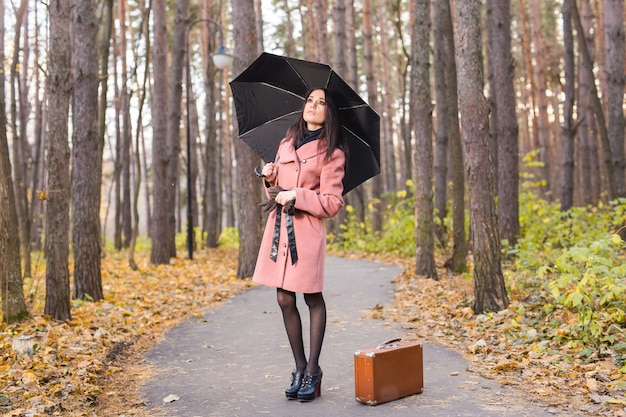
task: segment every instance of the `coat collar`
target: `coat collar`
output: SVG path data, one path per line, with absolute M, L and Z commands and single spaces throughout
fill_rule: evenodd
M 283 148 L 280 153 L 280 162 L 285 163 L 294 162 L 298 162 L 305 159 L 309 159 L 318 155 L 323 154 L 318 148 L 319 139 L 302 145 L 297 151 L 294 147 L 292 141 L 288 141 Z

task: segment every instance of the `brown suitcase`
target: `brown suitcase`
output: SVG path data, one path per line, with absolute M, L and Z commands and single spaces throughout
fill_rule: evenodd
M 355 389 L 355 397 L 358 402 L 369 405 L 376 405 L 414 394 L 421 393 L 423 389 L 423 359 L 422 344 L 418 342 L 405 342 L 400 339 L 395 339 L 383 343 L 377 347 L 356 351 L 354 355 Z

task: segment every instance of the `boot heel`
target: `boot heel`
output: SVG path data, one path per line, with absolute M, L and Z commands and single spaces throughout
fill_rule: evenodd
M 302 382 L 302 386 L 298 392 L 297 399 L 302 402 L 307 402 L 312 401 L 321 396 L 321 382 L 323 374 L 321 368 L 316 374 L 312 374 L 308 372 L 305 372 Z

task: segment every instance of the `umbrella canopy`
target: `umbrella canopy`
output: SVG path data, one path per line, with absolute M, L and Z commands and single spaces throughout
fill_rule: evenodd
M 344 194 L 348 192 L 368 179 L 380 173 L 380 117 L 359 95 L 326 64 L 307 61 L 272 54 L 264 52 L 245 70 L 230 83 L 238 120 L 239 135 L 264 161 L 269 162 L 274 160 L 280 141 L 284 138 L 288 128 L 295 123 L 300 116 L 308 90 L 319 88 L 327 88 L 331 93 L 338 108 L 343 132 L 348 144 L 349 150 L 348 170 L 344 179 Z

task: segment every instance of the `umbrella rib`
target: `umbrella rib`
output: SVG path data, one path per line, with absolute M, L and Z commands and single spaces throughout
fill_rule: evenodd
M 351 130 L 344 126 L 343 127 L 344 129 L 349 132 L 356 138 L 359 140 L 365 145 L 369 148 L 371 149 L 371 147 L 369 143 L 364 140 Z
M 368 107 L 370 106 L 366 103 L 361 104 L 347 107 L 339 107 L 339 110 L 349 110 L 363 108 Z
M 304 100 L 304 97 L 293 92 L 277 86 L 265 82 L 261 82 L 258 84 L 266 86 L 279 91 L 286 93 L 301 99 Z
M 238 136 L 240 137 L 245 136 L 266 125 L 281 119 L 283 119 L 295 114 L 300 113 L 300 110 L 296 110 L 291 112 L 267 121 L 249 130 L 242 135 Z
M 302 77 L 299 71 L 293 66 L 289 60 L 285 60 L 285 61 L 289 66 L 302 82 L 304 86 L 308 89 L 310 88 L 303 78 Z M 304 97 L 300 97 L 302 98 L 304 99 Z M 299 97 L 301 96 L 297 96 Z

